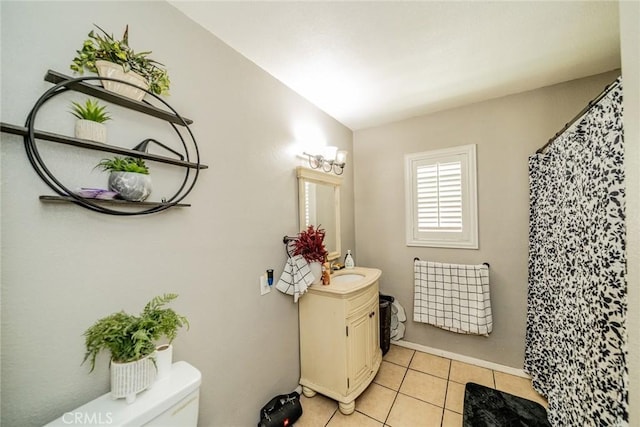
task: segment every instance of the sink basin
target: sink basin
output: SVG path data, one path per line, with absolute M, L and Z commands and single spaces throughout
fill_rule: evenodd
M 354 268 L 338 270 L 331 275 L 330 285 L 326 286 L 320 285 L 311 285 L 310 292 L 334 293 L 340 295 L 346 295 L 363 289 L 377 281 L 381 274 L 381 270 L 373 268 L 359 267 Z
M 349 283 L 358 281 L 362 280 L 365 276 L 360 274 L 350 273 L 346 274 L 343 274 L 335 276 L 331 278 L 331 283 L 340 284 L 345 283 Z

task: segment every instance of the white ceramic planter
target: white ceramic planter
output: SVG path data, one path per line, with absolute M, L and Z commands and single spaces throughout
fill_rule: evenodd
M 311 284 L 320 284 L 322 281 L 322 264 L 319 262 L 311 262 L 309 264 L 311 272 L 314 276 L 314 280 Z
M 125 398 L 129 404 L 134 402 L 138 393 L 150 387 L 155 380 L 157 375 L 153 357 L 155 353 L 137 361 L 126 363 L 119 363 L 111 362 L 111 390 L 110 394 L 113 399 Z
M 107 90 L 138 101 L 141 101 L 144 97 L 148 88 L 148 83 L 143 77 L 132 71 L 124 72 L 122 66 L 108 61 L 99 60 L 95 63 L 99 76 L 113 78 L 125 81 L 131 83 L 137 87 L 130 86 L 130 85 L 113 81 L 103 80 L 102 85 Z
M 84 139 L 98 142 L 102 143 L 106 143 L 107 139 L 106 127 L 104 124 L 89 120 L 80 119 L 76 121 L 74 134 L 76 138 Z
M 159 380 L 163 379 L 168 377 L 171 371 L 172 364 L 172 360 L 173 346 L 170 344 L 164 344 L 156 348 L 156 356 L 157 378 Z
M 152 187 L 151 184 L 151 179 L 149 175 L 131 172 L 118 172 L 112 171 L 109 176 L 108 185 L 110 190 L 118 192 L 123 199 L 130 201 L 143 201 L 150 195 Z

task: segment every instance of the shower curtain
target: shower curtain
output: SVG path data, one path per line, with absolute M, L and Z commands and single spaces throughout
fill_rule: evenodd
M 525 371 L 531 374 L 534 388 L 547 397 L 549 421 L 553 426 L 628 426 L 628 373 L 626 365 L 626 285 L 624 167 L 622 115 L 622 84 L 619 78 L 609 91 L 582 118 L 571 126 L 550 145 L 546 153 L 533 155 L 529 160 L 530 190 L 529 281 L 525 360 Z

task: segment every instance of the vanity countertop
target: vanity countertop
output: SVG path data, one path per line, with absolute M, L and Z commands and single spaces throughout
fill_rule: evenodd
M 356 267 L 349 269 L 342 269 L 334 272 L 331 276 L 331 281 L 330 285 L 315 284 L 309 287 L 309 291 L 324 292 L 344 295 L 353 293 L 365 288 L 377 281 L 382 274 L 381 269 L 361 267 Z M 348 281 L 343 281 L 337 278 L 341 276 L 350 276 Z M 355 275 L 363 277 L 360 278 L 350 277 Z

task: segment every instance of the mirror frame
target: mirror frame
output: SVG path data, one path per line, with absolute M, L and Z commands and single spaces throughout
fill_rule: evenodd
M 300 166 L 296 168 L 298 181 L 298 194 L 299 204 L 298 208 L 299 214 L 299 229 L 302 231 L 306 229 L 304 211 L 306 195 L 305 190 L 305 182 L 310 182 L 318 184 L 333 186 L 334 192 L 335 231 L 335 251 L 329 252 L 327 258 L 328 262 L 340 258 L 341 254 L 340 199 L 340 186 L 342 182 L 342 177 L 330 174 L 317 170 L 310 169 Z M 327 230 L 328 234 L 332 230 Z

